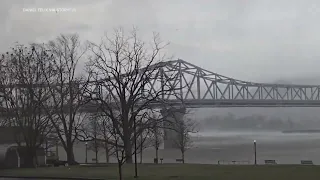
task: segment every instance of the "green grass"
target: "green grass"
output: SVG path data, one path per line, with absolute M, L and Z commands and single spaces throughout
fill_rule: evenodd
M 228 165 L 222 166 L 214 165 L 184 164 L 186 165 L 178 164 L 161 164 L 157 165 L 149 164 L 139 165 L 139 179 L 144 180 L 212 180 L 210 179 L 219 180 L 320 180 L 320 166 L 283 165 L 267 166 L 263 165 L 257 166 L 236 166 Z M 106 179 L 118 179 L 118 170 L 116 165 L 109 165 L 105 167 L 88 167 L 78 166 L 67 168 L 63 167 L 55 168 L 54 167 L 48 168 L 26 169 L 15 169 L 1 170 L 0 175 L 32 176 L 48 176 L 71 177 L 105 178 Z M 124 179 L 129 180 L 133 179 L 134 171 L 134 165 L 124 165 L 123 169 Z

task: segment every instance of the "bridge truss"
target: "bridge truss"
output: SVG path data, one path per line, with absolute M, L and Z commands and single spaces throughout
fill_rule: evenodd
M 281 106 L 286 107 L 320 107 L 320 85 L 304 85 L 256 83 L 247 81 L 239 80 L 218 74 L 204 69 L 180 59 L 171 61 L 163 62 L 151 66 L 155 69 L 152 76 L 147 84 L 145 93 L 155 94 L 162 88 L 172 89 L 172 91 L 161 94 L 161 100 L 173 106 L 179 106 L 183 105 L 188 108 L 215 107 L 277 107 Z M 114 89 L 109 89 L 102 83 L 106 83 L 102 80 L 96 81 L 92 81 L 89 86 L 96 91 L 99 96 L 108 97 L 115 100 L 116 98 L 109 97 L 113 94 Z M 97 110 L 98 104 L 90 103 L 83 109 Z M 24 85 L 17 84 L 15 88 L 24 88 Z M 154 102 L 153 106 L 159 106 L 159 102 Z M 47 87 L 38 87 L 42 89 Z
M 204 69 L 187 62 L 182 59 L 162 63 L 149 83 L 149 88 L 150 92 L 154 91 L 154 94 L 161 86 L 162 88 L 161 82 L 166 82 L 169 87 L 174 87 L 174 92 L 161 95 L 163 100 L 173 105 L 178 105 L 182 103 L 188 107 L 192 108 L 201 107 L 234 107 L 243 106 L 266 107 L 289 106 L 303 107 L 320 106 L 320 85 L 309 85 L 279 84 L 257 83 L 247 81 L 239 80 L 221 75 Z

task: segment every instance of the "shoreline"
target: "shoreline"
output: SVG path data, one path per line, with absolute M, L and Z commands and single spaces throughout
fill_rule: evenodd
M 287 133 L 303 133 L 307 134 L 311 133 L 309 134 L 314 133 L 320 133 L 320 129 L 308 129 L 304 130 L 285 130 L 281 132 L 286 134 Z

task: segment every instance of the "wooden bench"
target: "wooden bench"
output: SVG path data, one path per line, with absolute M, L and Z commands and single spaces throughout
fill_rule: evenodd
M 314 165 L 313 162 L 314 161 L 308 160 L 301 160 L 301 165 Z
M 268 165 L 276 165 L 277 164 L 275 160 L 265 160 L 265 164 Z
M 181 162 L 182 164 L 183 160 L 184 159 L 176 159 L 176 162 Z

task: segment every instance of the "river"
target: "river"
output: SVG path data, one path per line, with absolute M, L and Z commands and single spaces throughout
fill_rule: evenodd
M 280 132 L 262 131 L 253 132 L 251 131 L 212 131 L 198 133 L 194 138 L 193 147 L 186 152 L 186 162 L 190 163 L 217 164 L 218 160 L 233 161 L 250 161 L 252 164 L 254 160 L 254 154 L 253 141 L 256 140 L 257 144 L 257 157 L 258 163 L 262 163 L 267 159 L 273 159 L 282 164 L 298 164 L 302 160 L 311 160 L 316 164 L 320 164 L 320 133 L 306 134 L 300 134 L 296 133 L 284 134 Z M 175 159 L 180 158 L 180 152 L 177 150 L 160 149 L 159 153 L 160 157 L 164 158 L 164 162 L 169 163 L 175 162 Z M 84 145 L 78 144 L 75 148 L 75 156 L 77 161 L 84 164 L 85 158 L 85 149 Z M 143 151 L 143 161 L 145 162 L 152 163 L 155 155 L 155 149 L 150 148 Z M 93 162 L 92 160 L 96 155 L 90 150 L 88 153 L 88 162 Z M 105 154 L 101 151 L 98 157 L 100 162 L 105 162 Z M 62 149 L 61 149 L 59 153 L 63 160 L 65 156 Z M 113 158 L 110 159 L 115 162 Z

